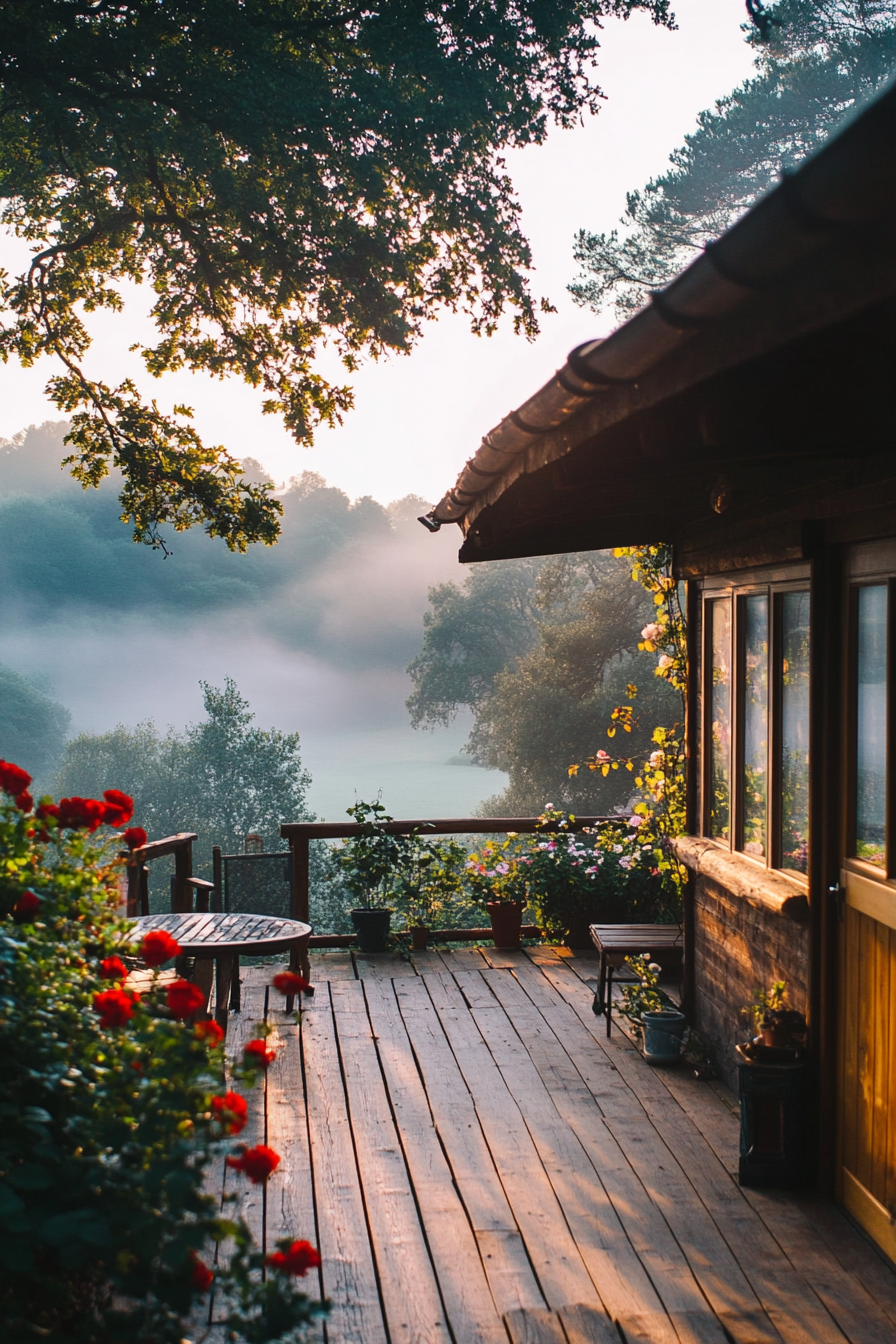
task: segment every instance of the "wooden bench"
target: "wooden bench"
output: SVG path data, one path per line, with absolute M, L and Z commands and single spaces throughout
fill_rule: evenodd
M 617 924 L 601 925 L 590 925 L 590 935 L 600 957 L 598 986 L 593 1003 L 594 1013 L 606 1015 L 606 1035 L 611 1035 L 612 991 L 613 971 L 622 967 L 626 956 L 636 956 L 646 952 L 665 971 L 680 969 L 683 963 L 684 945 L 682 928 L 676 924 Z

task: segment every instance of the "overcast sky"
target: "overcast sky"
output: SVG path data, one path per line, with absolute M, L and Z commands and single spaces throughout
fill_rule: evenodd
M 151 380 L 126 348 L 136 340 L 147 339 L 147 299 L 139 288 L 128 292 L 125 313 L 91 318 L 95 341 L 87 362 L 88 370 L 112 383 L 129 374 L 165 408 L 183 400 L 194 407 L 199 432 L 238 455 L 258 457 L 278 481 L 310 468 L 354 497 L 370 494 L 384 502 L 415 492 L 434 502 L 446 491 L 484 433 L 546 380 L 574 345 L 610 330 L 613 320 L 577 308 L 564 290 L 574 275 L 572 240 L 577 228 L 610 229 L 625 206 L 625 193 L 664 169 L 668 155 L 694 125 L 696 114 L 748 76 L 752 63 L 740 27 L 745 18 L 743 0 L 675 0 L 679 31 L 657 29 L 640 13 L 626 23 L 607 21 L 599 64 L 599 81 L 608 98 L 598 116 L 572 132 L 553 131 L 546 145 L 511 154 L 507 162 L 523 203 L 523 225 L 534 250 L 533 292 L 550 298 L 559 311 L 543 319 L 542 335 L 533 344 L 505 329 L 490 339 L 473 338 L 464 319 L 443 314 L 411 355 L 368 366 L 355 378 L 356 408 L 337 431 L 321 431 L 314 449 L 299 449 L 274 417 L 261 416 L 261 395 L 235 381 L 222 382 L 186 373 Z M 0 365 L 0 438 L 58 414 L 43 395 L 43 385 L 54 370 L 46 360 L 31 370 Z M 21 248 L 0 238 L 0 263 L 12 270 Z

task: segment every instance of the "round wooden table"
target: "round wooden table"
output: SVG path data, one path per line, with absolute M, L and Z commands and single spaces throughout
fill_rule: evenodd
M 183 953 L 202 961 L 215 963 L 215 1015 L 218 1020 L 226 1019 L 228 1005 L 236 1011 L 240 1008 L 239 958 L 241 954 L 263 956 L 285 951 L 290 952 L 290 968 L 309 977 L 307 947 L 311 926 L 296 920 L 251 914 L 204 912 L 189 912 L 144 916 L 133 921 L 136 934 L 141 937 L 151 930 L 163 930 L 176 939 Z M 286 996 L 286 1012 L 293 1011 L 294 996 Z

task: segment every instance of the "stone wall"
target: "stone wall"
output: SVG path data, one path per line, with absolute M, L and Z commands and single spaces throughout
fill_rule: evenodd
M 679 857 L 691 871 L 694 889 L 694 938 L 695 1026 L 710 1046 L 721 1075 L 732 1085 L 736 1082 L 734 1047 L 744 1036 L 740 1010 L 751 1004 L 756 986 L 767 988 L 776 980 L 786 981 L 790 1006 L 806 1013 L 808 1002 L 809 934 L 807 897 L 796 883 L 704 840 L 684 836 L 675 843 Z

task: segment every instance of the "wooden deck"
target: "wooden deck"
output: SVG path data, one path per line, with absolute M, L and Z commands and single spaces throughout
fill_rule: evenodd
M 244 970 L 243 1011 L 230 1017 L 228 1047 L 234 1053 L 265 1014 L 276 1029 L 281 1053 L 252 1104 L 248 1142 L 268 1142 L 283 1158 L 267 1189 L 240 1186 L 246 1217 L 269 1247 L 286 1233 L 317 1242 L 323 1259 L 319 1289 L 334 1305 L 316 1338 L 337 1344 L 731 1344 L 895 1344 L 896 1273 L 838 1211 L 823 1200 L 740 1189 L 735 1180 L 739 1128 L 733 1100 L 721 1085 L 698 1082 L 684 1071 L 650 1069 L 620 1030 L 607 1041 L 604 1022 L 591 1013 L 596 961 L 550 949 L 505 954 L 487 948 L 400 958 L 320 954 L 312 963 L 317 989 L 300 1031 L 283 1012 L 279 994 L 266 999 L 267 967 Z

